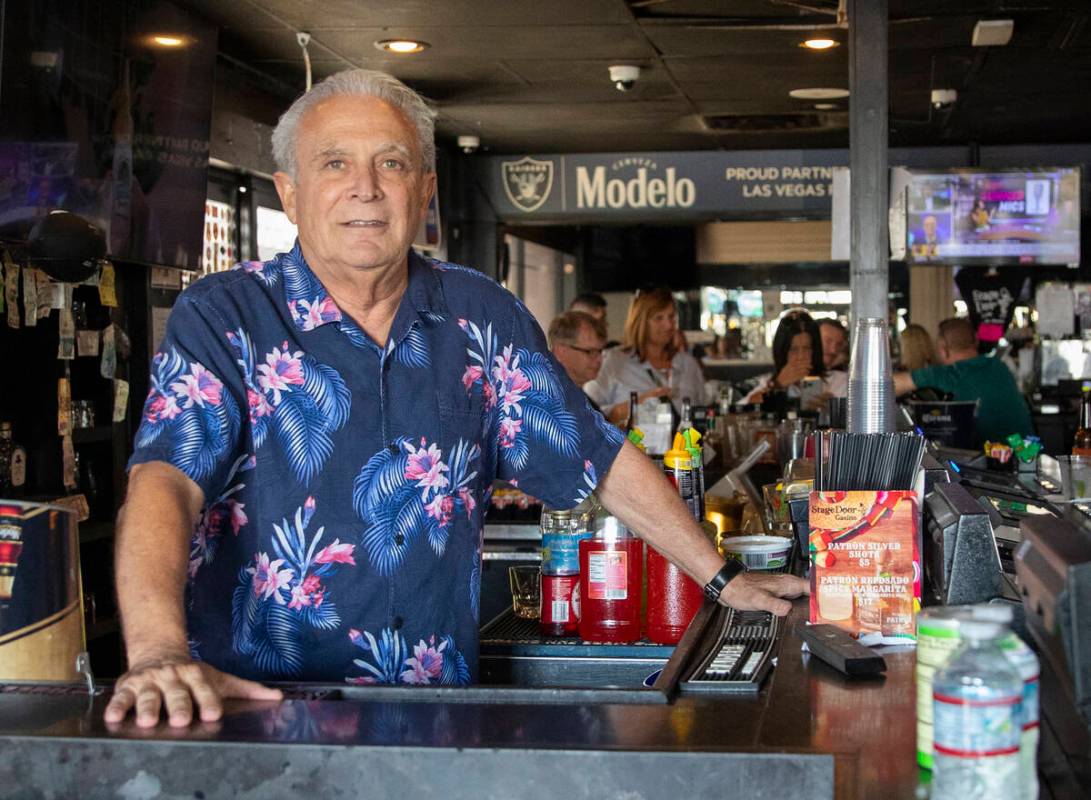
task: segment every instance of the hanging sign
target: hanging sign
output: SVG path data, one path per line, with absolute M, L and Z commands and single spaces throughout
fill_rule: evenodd
M 821 217 L 830 216 L 832 167 L 848 163 L 846 150 L 786 150 L 782 151 L 736 152 L 710 151 L 607 154 L 529 155 L 498 156 L 480 160 L 489 174 L 484 182 L 492 205 L 504 220 L 589 219 L 618 220 L 689 220 L 735 214 L 791 213 Z

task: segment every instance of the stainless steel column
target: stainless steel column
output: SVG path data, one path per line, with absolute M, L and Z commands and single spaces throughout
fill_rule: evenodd
M 851 224 L 850 263 L 851 313 L 853 325 L 857 319 L 872 317 L 886 319 L 889 277 L 888 210 L 888 0 L 848 0 L 850 116 L 850 204 Z

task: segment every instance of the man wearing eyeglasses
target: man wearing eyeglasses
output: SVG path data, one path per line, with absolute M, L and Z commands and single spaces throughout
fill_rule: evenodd
M 607 329 L 603 321 L 581 311 L 569 311 L 555 318 L 549 327 L 548 338 L 550 349 L 575 384 L 582 387 L 586 383 L 596 378 L 601 367 L 603 354 L 607 337 Z M 597 405 L 591 404 L 597 409 Z

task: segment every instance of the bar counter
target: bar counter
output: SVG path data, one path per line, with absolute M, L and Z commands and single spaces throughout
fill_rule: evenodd
M 0 797 L 128 797 L 153 798 L 280 797 L 306 792 L 320 798 L 432 794 L 446 798 L 658 798 L 669 797 L 826 798 L 913 798 L 916 787 L 913 649 L 888 649 L 886 678 L 848 681 L 830 667 L 802 653 L 793 625 L 807 618 L 806 600 L 796 601 L 780 648 L 778 664 L 755 698 L 690 694 L 650 704 L 555 703 L 548 689 L 516 691 L 515 695 L 541 692 L 544 702 L 489 703 L 487 694 L 505 690 L 298 686 L 309 699 L 289 699 L 279 704 L 227 701 L 223 720 L 174 731 L 163 724 L 147 732 L 128 722 L 109 730 L 101 719 L 107 696 L 22 694 L 6 690 L 0 696 Z

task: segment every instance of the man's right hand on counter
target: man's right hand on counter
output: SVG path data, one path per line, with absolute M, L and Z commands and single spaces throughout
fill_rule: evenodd
M 173 727 L 185 727 L 194 719 L 193 700 L 197 702 L 199 719 L 205 722 L 219 720 L 223 713 L 222 698 L 235 698 L 276 701 L 282 699 L 282 692 L 220 671 L 204 663 L 195 661 L 186 654 L 145 659 L 137 662 L 115 683 L 114 693 L 105 710 L 104 719 L 106 723 L 121 723 L 132 709 L 139 727 L 153 727 L 159 723 L 164 704 L 169 724 Z
M 726 584 L 720 595 L 720 602 L 741 611 L 767 611 L 779 616 L 786 616 L 791 609 L 791 599 L 809 594 L 809 583 L 805 579 L 789 574 L 745 572 L 738 575 Z
M 107 724 L 120 723 L 133 710 L 139 727 L 155 727 L 164 706 L 171 726 L 187 726 L 194 718 L 193 703 L 196 699 L 199 719 L 210 722 L 222 717 L 222 698 L 280 700 L 281 692 L 225 673 L 191 658 L 188 645 L 183 600 L 188 564 L 190 537 L 204 501 L 201 488 L 177 468 L 159 461 L 136 465 L 130 470 L 128 492 L 119 516 L 115 551 L 118 599 L 129 669 L 117 682 L 103 718 Z

